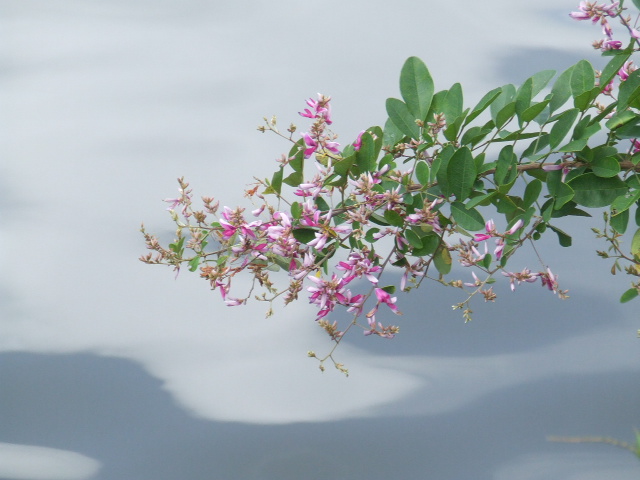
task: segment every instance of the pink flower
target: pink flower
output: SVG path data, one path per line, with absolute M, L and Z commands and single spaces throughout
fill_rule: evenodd
M 312 154 L 316 152 L 318 148 L 318 143 L 307 133 L 302 133 L 302 136 L 304 140 L 306 147 L 304 151 L 304 159 L 309 158 Z
M 392 297 L 389 293 L 384 290 L 380 288 L 375 288 L 375 294 L 378 301 L 378 305 L 383 303 L 387 305 L 395 314 L 400 314 L 398 308 L 395 304 L 397 300 L 397 297 Z
M 359 151 L 361 147 L 362 143 L 362 137 L 365 132 L 363 129 L 358 135 L 356 141 L 353 145 L 354 146 L 354 150 Z
M 536 278 L 541 275 L 538 273 L 532 273 L 529 269 L 525 268 L 520 273 L 514 272 L 502 272 L 504 276 L 508 277 L 510 280 L 510 287 L 512 291 L 515 291 L 515 282 L 519 285 L 523 282 L 532 283 L 536 281 Z

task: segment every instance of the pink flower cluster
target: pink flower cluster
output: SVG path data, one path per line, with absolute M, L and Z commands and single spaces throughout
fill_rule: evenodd
M 494 255 L 498 261 L 501 257 L 505 246 L 504 240 L 506 235 L 512 235 L 524 225 L 522 220 L 518 220 L 512 227 L 503 234 L 499 234 L 496 230 L 493 220 L 488 220 L 485 225 L 485 233 L 475 234 L 474 241 L 479 243 L 494 237 L 496 238 L 496 247 L 494 251 Z

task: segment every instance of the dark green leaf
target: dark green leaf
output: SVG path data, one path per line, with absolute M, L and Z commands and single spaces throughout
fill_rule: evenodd
M 485 226 L 485 222 L 481 214 L 474 208 L 467 209 L 461 202 L 456 201 L 451 204 L 451 212 L 454 219 L 459 226 L 468 231 L 477 231 L 482 230 Z
M 628 225 L 629 219 L 629 210 L 627 209 L 622 212 L 617 214 L 610 217 L 610 226 L 616 231 L 621 234 L 625 233 Z
M 394 146 L 404 138 L 404 134 L 395 124 L 389 117 L 385 123 L 384 129 L 383 140 L 383 144 L 386 146 Z
M 526 109 L 528 109 L 531 104 L 532 98 L 532 93 L 533 81 L 530 77 L 524 83 L 517 92 L 515 102 L 515 112 L 519 120 L 519 124 L 522 128 L 524 121 L 522 115 Z
M 495 123 L 497 128 L 500 129 L 509 122 L 510 119 L 514 116 L 515 112 L 516 103 L 513 101 L 504 106 L 496 115 Z
M 494 178 L 495 183 L 500 186 L 512 182 L 517 175 L 517 157 L 513 152 L 513 145 L 507 145 L 500 151 L 497 162 Z
M 628 188 L 624 182 L 617 177 L 607 178 L 598 177 L 592 173 L 586 173 L 572 179 L 569 184 L 575 192 L 574 201 L 578 204 L 586 207 L 595 208 L 608 206 L 618 197 L 625 194 Z
M 526 186 L 523 198 L 523 207 L 527 208 L 537 201 L 541 192 L 542 188 L 542 183 L 539 179 L 534 179 Z
M 558 186 L 555 194 L 556 200 L 555 198 L 554 208 L 556 210 L 561 208 L 568 202 L 572 200 L 575 194 L 574 190 L 570 186 L 565 183 L 561 182 Z
M 625 81 L 621 82 L 619 89 L 618 103 L 617 110 L 621 111 L 625 110 L 630 105 L 640 96 L 640 71 L 634 70 Z
M 599 177 L 607 178 L 616 176 L 620 171 L 620 164 L 615 157 L 605 157 L 603 158 L 598 158 L 594 159 L 590 166 L 594 174 Z
M 418 139 L 420 136 L 420 130 L 418 126 L 415 122 L 415 118 L 410 112 L 406 104 L 400 100 L 393 98 L 388 98 L 386 102 L 386 109 L 390 119 L 398 130 L 407 136 L 413 139 Z
M 473 108 L 471 112 L 466 118 L 464 124 L 466 125 L 468 124 L 477 117 L 496 100 L 499 95 L 501 94 L 502 90 L 501 88 L 496 88 L 485 94 L 475 107 Z
M 549 104 L 551 114 L 552 113 L 565 104 L 571 96 L 571 77 L 575 66 L 572 66 L 566 70 L 557 78 L 551 91 L 551 100 Z
M 429 184 L 429 178 L 430 170 L 428 165 L 426 161 L 421 160 L 416 164 L 415 172 L 416 178 L 419 184 L 424 185 Z
M 461 201 L 468 198 L 473 188 L 477 174 L 474 160 L 470 150 L 466 147 L 460 147 L 453 155 L 450 159 L 447 166 L 447 180 L 451 193 L 456 196 L 457 200 Z
M 532 99 L 545 88 L 551 79 L 555 76 L 556 72 L 555 70 L 544 70 L 539 72 L 538 72 L 531 77 L 532 83 Z
M 578 109 L 573 108 L 566 111 L 559 115 L 558 119 L 551 129 L 549 136 L 549 144 L 552 150 L 558 146 L 570 131 L 579 113 Z
M 461 84 L 455 83 L 448 91 L 443 101 L 442 109 L 446 119 L 447 124 L 451 124 L 462 114 L 463 104 L 463 96 Z
M 419 249 L 423 248 L 423 244 L 420 238 L 414 231 L 410 230 L 406 230 L 404 233 L 405 238 L 413 248 Z
M 498 113 L 508 104 L 512 103 L 514 99 L 516 94 L 516 90 L 515 86 L 511 84 L 507 84 L 500 88 L 501 94 L 491 103 L 490 108 L 491 116 L 493 120 L 496 125 L 499 123 L 496 121 Z M 515 109 L 515 103 L 514 106 Z
M 535 119 L 548 105 L 550 101 L 550 98 L 541 102 L 535 103 L 526 109 L 521 115 L 523 122 L 529 122 Z
M 369 172 L 375 170 L 377 155 L 376 149 L 372 135 L 368 132 L 364 132 L 361 138 L 361 144 L 360 148 L 356 153 L 356 164 L 360 173 Z
M 640 199 L 640 190 L 636 190 L 630 195 L 622 195 L 617 198 L 613 201 L 611 205 L 612 215 L 616 215 L 628 210 L 632 205 Z
M 292 233 L 295 239 L 301 243 L 306 244 L 311 241 L 315 238 L 315 230 L 308 228 L 299 228 L 293 230 Z
M 400 78 L 400 89 L 402 97 L 415 119 L 425 120 L 430 107 L 434 92 L 434 82 L 425 64 L 418 57 L 410 57 L 405 62 L 402 68 Z
M 295 187 L 299 186 L 303 182 L 304 178 L 302 172 L 293 172 L 285 178 L 282 182 L 290 186 Z
M 589 92 L 594 88 L 595 82 L 595 72 L 592 65 L 587 60 L 580 60 L 574 67 L 571 76 L 571 92 L 574 99 L 587 92 Z
M 404 225 L 404 221 L 400 214 L 393 210 L 385 210 L 384 215 L 385 220 L 391 225 L 397 227 L 401 227 Z
M 559 242 L 562 247 L 570 247 L 572 243 L 572 237 L 567 234 L 563 231 L 552 225 L 548 225 L 548 227 L 556 233 L 558 237 Z
M 272 180 L 268 187 L 264 190 L 263 194 L 280 194 L 281 192 L 283 176 L 283 167 L 280 167 L 273 175 Z

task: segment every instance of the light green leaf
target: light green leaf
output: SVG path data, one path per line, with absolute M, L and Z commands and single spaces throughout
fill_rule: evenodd
M 531 78 L 532 82 L 532 99 L 545 88 L 551 79 L 555 76 L 556 72 L 555 70 L 544 70 L 534 74 Z
M 395 146 L 405 135 L 395 124 L 389 117 L 385 123 L 383 137 L 383 144 L 386 146 Z
M 609 221 L 612 228 L 616 231 L 621 234 L 625 233 L 628 226 L 629 220 L 629 210 L 626 210 L 616 215 L 612 215 Z
M 400 90 L 402 97 L 415 119 L 425 120 L 430 107 L 434 92 L 434 82 L 425 64 L 418 57 L 410 57 L 405 62 L 402 68 L 400 78 Z
M 638 229 L 635 233 L 633 238 L 632 240 L 630 253 L 636 258 L 640 258 L 640 229 Z
M 634 288 L 629 289 L 623 293 L 620 299 L 620 303 L 625 303 L 635 298 L 639 295 L 638 290 Z
M 451 270 L 452 266 L 452 259 L 448 249 L 441 246 L 436 250 L 433 256 L 433 260 L 436 268 L 440 274 L 444 275 L 448 274 Z

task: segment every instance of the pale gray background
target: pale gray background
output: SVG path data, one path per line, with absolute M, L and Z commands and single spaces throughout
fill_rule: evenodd
M 393 342 L 355 336 L 337 352 L 353 373 L 348 379 L 331 370 L 321 375 L 306 350 L 327 351 L 329 344 L 314 322 L 314 310 L 303 300 L 265 321 L 263 304 L 228 310 L 202 280 L 184 271 L 176 282 L 170 269 L 145 266 L 136 259 L 145 250 L 137 228 L 143 220 L 149 230 L 170 236 L 171 223 L 161 199 L 176 195 L 175 177 L 186 176 L 198 194 L 212 194 L 231 207 L 244 202 L 242 191 L 253 175 L 268 176 L 287 144 L 255 130 L 262 117 L 277 114 L 283 126 L 305 121 L 296 115 L 308 97 L 320 92 L 333 96 L 334 128 L 348 144 L 362 128 L 385 122 L 384 99 L 398 95 L 398 73 L 406 57 L 416 54 L 428 64 L 439 90 L 462 81 L 468 106 L 492 87 L 522 80 L 542 68 L 564 69 L 585 55 L 601 64 L 590 48 L 600 29 L 568 18 L 578 1 L 371 1 L 57 0 L 4 0 L 0 5 L 0 192 L 2 271 L 0 291 L 0 479 L 368 479 L 511 480 L 637 478 L 640 466 L 632 455 L 605 445 L 548 444 L 546 435 L 609 435 L 631 440 L 638 421 L 638 302 L 620 306 L 616 301 L 629 279 L 608 274 L 610 264 L 597 259 L 588 221 L 561 222 L 574 237 L 575 248 L 561 251 L 552 237 L 540 247 L 572 297 L 563 303 L 536 285 L 523 286 L 513 295 L 505 281 L 495 286 L 500 298 L 495 305 L 475 304 L 475 320 L 466 326 L 450 306 L 460 300 L 459 292 L 430 285 L 410 296 L 400 295 L 402 333 Z M 512 268 L 538 268 L 532 255 L 526 253 Z

